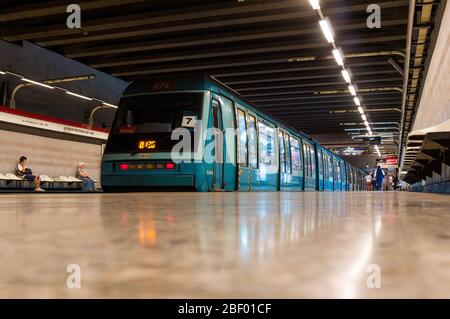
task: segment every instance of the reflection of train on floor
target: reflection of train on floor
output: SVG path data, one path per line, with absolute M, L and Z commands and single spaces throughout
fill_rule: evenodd
M 143 190 L 153 188 L 184 188 L 200 191 L 224 190 L 229 191 L 355 191 L 363 189 L 363 172 L 355 168 L 305 135 L 284 125 L 275 119 L 259 111 L 236 93 L 212 78 L 203 77 L 178 77 L 137 82 L 130 85 L 125 92 L 120 104 L 103 157 L 102 168 L 102 184 L 105 191 L 124 190 Z M 188 134 L 192 152 L 171 154 L 174 147 L 180 140 L 172 140 L 172 133 L 179 128 L 194 134 Z M 222 132 L 230 129 L 237 134 L 206 134 L 205 132 Z M 206 160 L 207 154 L 211 154 L 213 160 Z

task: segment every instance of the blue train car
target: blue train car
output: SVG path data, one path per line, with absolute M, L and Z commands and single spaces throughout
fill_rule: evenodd
M 105 191 L 141 191 L 149 189 L 188 189 L 202 192 L 213 191 L 343 191 L 362 190 L 363 182 L 357 183 L 353 173 L 359 171 L 310 138 L 260 111 L 235 92 L 211 77 L 205 76 L 178 77 L 151 79 L 130 84 L 123 94 L 102 159 L 101 183 Z

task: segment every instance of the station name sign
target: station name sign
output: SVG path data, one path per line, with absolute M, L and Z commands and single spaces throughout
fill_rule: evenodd
M 81 124 L 75 123 L 69 123 L 65 121 L 60 121 L 35 114 L 31 115 L 20 111 L 14 110 L 4 107 L 0 107 L 0 122 L 1 122 L 29 127 L 67 134 L 88 137 L 106 141 L 109 135 L 107 131 L 92 129 L 85 127 Z

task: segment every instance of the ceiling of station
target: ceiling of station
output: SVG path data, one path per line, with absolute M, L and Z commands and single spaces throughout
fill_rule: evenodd
M 357 146 L 362 143 L 351 138 L 366 133 L 365 127 L 339 68 L 331 54 L 331 47 L 322 34 L 317 13 L 306 0 L 250 0 L 206 1 L 178 0 L 152 1 L 138 0 L 78 1 L 82 10 L 82 29 L 70 29 L 66 28 L 66 6 L 73 1 L 43 1 L 33 4 L 28 1 L 14 0 L 0 5 L 1 39 L 13 42 L 27 40 L 128 81 L 161 74 L 206 73 L 213 75 L 251 101 L 260 108 L 302 131 L 331 146 L 348 145 Z M 335 44 L 344 51 L 346 69 L 350 70 L 373 132 L 383 134 L 385 153 L 396 152 L 401 118 L 403 76 L 401 72 L 404 66 L 408 18 L 408 0 L 379 0 L 375 2 L 381 7 L 381 28 L 369 29 L 366 23 L 368 17 L 367 8 L 374 0 L 320 0 L 322 11 L 332 24 L 335 34 Z

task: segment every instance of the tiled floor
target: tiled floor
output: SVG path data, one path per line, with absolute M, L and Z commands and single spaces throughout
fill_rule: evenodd
M 0 195 L 0 297 L 20 297 L 61 298 L 146 297 L 279 298 L 426 297 L 450 297 L 450 196 L 408 193 L 373 193 L 164 193 L 69 195 L 60 194 Z M 65 271 L 70 263 L 81 266 L 81 289 L 68 289 L 65 285 L 69 274 Z M 367 277 L 371 283 L 380 278 L 381 289 L 367 287 Z M 378 264 L 381 278 L 375 277 L 377 268 Z

